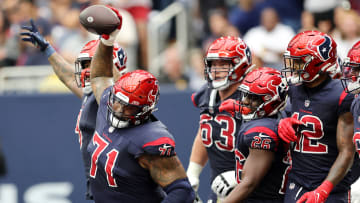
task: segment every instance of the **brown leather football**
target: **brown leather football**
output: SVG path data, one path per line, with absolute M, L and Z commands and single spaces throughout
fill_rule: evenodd
M 79 18 L 81 25 L 87 30 L 92 33 L 100 35 L 103 34 L 109 34 L 116 29 L 121 22 L 120 21 L 115 12 L 113 11 L 109 8 L 103 5 L 94 5 L 90 6 L 85 9 L 80 13 Z

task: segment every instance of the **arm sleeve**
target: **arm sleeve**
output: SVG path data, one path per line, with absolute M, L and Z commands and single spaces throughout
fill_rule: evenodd
M 163 188 L 167 195 L 162 202 L 163 203 L 193 203 L 195 199 L 195 193 L 189 182 L 187 178 L 183 178 L 185 179 L 179 179 L 173 182 L 169 185 Z

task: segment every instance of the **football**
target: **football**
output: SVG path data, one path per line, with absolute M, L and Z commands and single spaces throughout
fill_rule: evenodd
M 92 33 L 100 35 L 105 34 L 109 34 L 117 28 L 121 22 L 120 21 L 115 12 L 113 11 L 109 8 L 103 5 L 92 5 L 80 12 L 79 18 L 81 25 L 88 31 Z

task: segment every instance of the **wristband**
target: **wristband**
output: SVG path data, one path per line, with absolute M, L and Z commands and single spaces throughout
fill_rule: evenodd
M 199 177 L 201 172 L 203 168 L 204 167 L 199 164 L 195 162 L 191 162 L 191 160 L 188 166 L 187 171 L 188 172 L 186 172 L 188 176 L 197 177 L 197 178 Z
M 45 50 L 44 52 L 48 58 L 55 52 L 54 48 L 49 44 Z

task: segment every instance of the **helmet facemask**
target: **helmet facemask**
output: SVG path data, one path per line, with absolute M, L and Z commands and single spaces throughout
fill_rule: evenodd
M 341 80 L 344 89 L 347 93 L 351 93 L 356 94 L 360 93 L 360 63 L 351 63 L 348 58 L 346 60 L 345 58 L 344 66 L 343 70 L 344 76 Z M 346 69 L 347 71 L 347 72 L 345 71 Z
M 127 97 L 120 92 L 117 92 L 116 95 L 111 91 L 108 101 L 108 112 L 107 117 L 108 121 L 112 127 L 119 128 L 125 128 L 129 126 L 130 125 L 139 125 L 142 121 L 147 120 L 148 117 L 152 111 L 144 105 L 142 106 L 130 104 L 128 103 L 129 101 L 128 97 Z
M 267 95 L 261 95 L 255 94 L 246 90 L 246 88 L 240 86 L 239 89 L 242 93 L 241 95 L 241 99 L 239 99 L 240 103 L 240 114 L 242 115 L 242 119 L 246 121 L 247 121 L 259 118 L 264 117 L 266 113 L 265 112 L 263 108 L 265 103 L 264 104 L 263 97 Z
M 300 56 L 291 56 L 289 51 L 286 51 L 284 55 L 284 63 L 285 69 L 281 70 L 282 75 L 286 78 L 289 85 L 295 85 L 300 84 L 304 82 L 311 82 L 315 80 L 315 79 L 319 77 L 319 73 L 311 79 L 310 80 L 306 79 L 309 78 L 310 74 L 306 71 L 306 69 L 313 59 L 314 58 L 310 55 Z
M 211 88 L 221 90 L 223 90 L 227 88 L 232 84 L 239 82 L 244 78 L 242 77 L 241 76 L 240 80 L 236 81 L 234 79 L 238 77 L 235 72 L 236 68 L 241 68 L 240 66 L 248 66 L 244 63 L 246 62 L 246 58 L 240 59 L 239 57 L 231 58 L 217 57 L 211 58 L 209 57 L 205 59 L 205 77 L 209 84 Z M 214 63 L 216 63 L 219 65 L 214 65 Z M 216 67 L 216 66 L 220 66 L 221 67 Z M 227 74 L 222 74 L 222 73 L 226 73 Z
M 90 79 L 90 70 L 91 58 L 89 57 L 84 57 L 82 58 L 78 58 L 75 62 L 75 80 L 79 88 L 84 88 L 89 86 L 89 87 L 91 86 Z
M 281 77 L 281 73 L 274 69 L 264 67 L 255 70 L 247 75 L 240 86 L 239 85 L 238 90 L 242 92 L 240 103 L 240 113 L 242 114 L 242 118 L 246 121 L 265 117 L 277 115 L 279 111 L 283 109 L 286 103 L 288 87 L 287 83 L 283 77 Z

